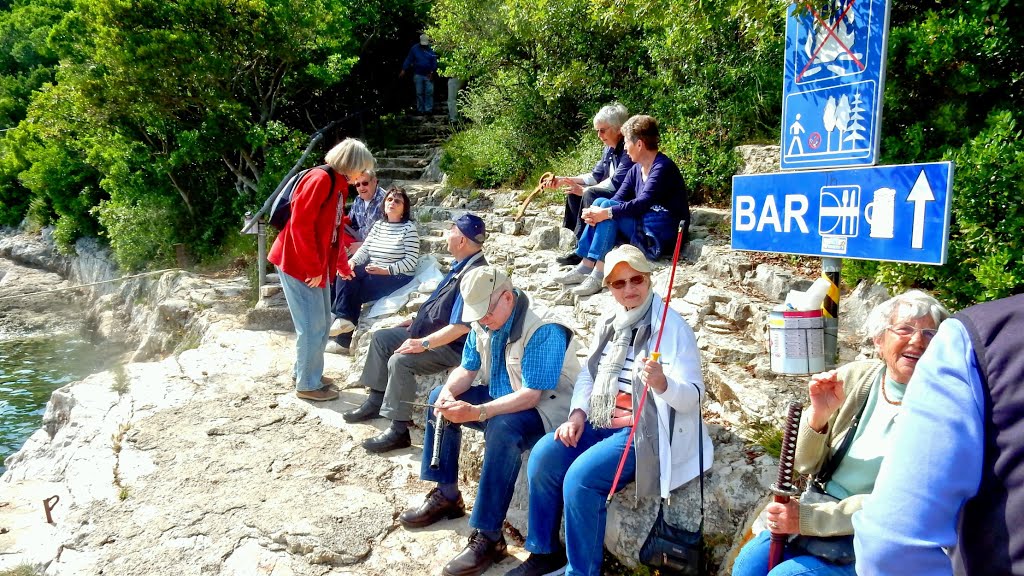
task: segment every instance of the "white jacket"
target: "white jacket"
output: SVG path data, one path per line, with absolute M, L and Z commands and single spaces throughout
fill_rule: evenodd
M 661 498 L 667 498 L 672 490 L 698 476 L 699 461 L 697 439 L 699 432 L 698 420 L 700 401 L 704 392 L 699 352 L 693 330 L 677 312 L 670 309 L 666 318 L 666 326 L 661 343 L 661 358 L 667 381 L 667 387 L 664 393 L 659 394 L 651 389 L 645 402 L 654 402 L 658 415 L 658 452 L 661 471 L 671 470 L 671 476 L 662 473 L 659 481 Z M 589 403 L 593 388 L 593 378 L 585 365 L 576 379 L 570 413 L 577 408 L 589 413 Z M 651 314 L 653 329 L 647 341 L 634 351 L 636 359 L 649 356 L 656 343 L 664 305 L 663 298 L 655 293 Z M 705 425 L 701 437 L 704 448 L 704 471 L 710 469 L 713 461 L 713 445 Z M 639 377 L 639 361 L 634 366 L 634 406 L 638 401 L 641 388 Z M 669 426 L 670 406 L 676 410 L 671 448 L 669 444 Z M 598 352 L 599 338 L 595 338 L 587 357 Z M 612 317 L 614 313 L 601 317 L 597 326 L 603 326 Z M 637 469 L 637 476 L 645 472 L 641 469 Z

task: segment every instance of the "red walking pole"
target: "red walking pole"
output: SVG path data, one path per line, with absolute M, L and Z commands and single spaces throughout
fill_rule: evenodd
M 665 301 L 657 338 L 654 349 L 651 354 L 651 359 L 658 363 L 660 359 L 660 344 L 672 294 L 672 290 L 685 228 L 685 221 L 681 221 L 679 224 L 669 281 L 666 292 Z M 649 386 L 645 385 L 639 399 L 637 411 L 634 415 L 634 421 L 616 471 L 610 491 L 605 502 L 610 503 L 616 490 L 636 429 L 637 420 L 642 412 Z

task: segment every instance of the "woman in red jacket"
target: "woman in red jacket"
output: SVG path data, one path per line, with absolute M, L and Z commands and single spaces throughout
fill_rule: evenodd
M 317 401 L 331 400 L 338 397 L 338 391 L 322 382 L 324 361 L 323 352 L 328 339 L 328 330 L 331 319 L 330 284 L 336 275 L 349 279 L 353 274 L 341 244 L 341 217 L 350 180 L 357 179 L 362 173 L 376 167 L 373 156 L 361 141 L 349 138 L 334 147 L 325 156 L 327 167 L 335 172 L 334 178 L 324 169 L 310 169 L 295 188 L 290 202 L 291 216 L 272 246 L 268 260 L 277 266 L 296 334 L 296 360 L 294 368 L 296 395 L 300 398 Z

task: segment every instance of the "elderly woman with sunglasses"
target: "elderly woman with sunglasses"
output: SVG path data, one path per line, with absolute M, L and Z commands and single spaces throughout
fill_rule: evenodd
M 366 239 L 350 260 L 353 270 L 350 275 L 343 275 L 333 309 L 336 319 L 331 327 L 331 336 L 339 336 L 338 343 L 342 348 L 350 348 L 351 335 L 358 323 L 362 304 L 388 295 L 412 280 L 419 258 L 419 237 L 415 222 L 411 221 L 409 197 L 402 188 L 393 188 L 386 194 L 381 210 L 383 217 L 374 224 Z
M 679 314 L 670 309 L 662 326 L 663 299 L 652 290 L 650 263 L 638 248 L 625 244 L 607 253 L 605 281 L 615 301 L 614 309 L 598 321 L 589 357 L 576 381 L 568 420 L 535 444 L 528 463 L 529 495 L 529 529 L 525 547 L 532 555 L 508 575 L 559 574 L 563 566 L 572 575 L 600 575 L 606 518 L 606 500 L 634 421 L 634 414 L 642 388 L 650 388 L 617 488 L 621 489 L 636 479 L 636 496 L 668 496 L 671 490 L 699 476 L 698 441 L 703 443 L 705 470 L 711 467 L 713 450 L 710 438 L 698 425 L 700 402 L 704 389 L 695 334 Z M 663 363 L 650 359 L 660 331 Z M 564 515 L 566 543 L 563 551 L 558 532 Z M 671 441 L 668 427 L 672 410 L 677 411 Z
M 832 575 L 855 575 L 852 541 L 852 515 L 861 508 L 864 496 L 871 493 L 882 462 L 887 452 L 894 421 L 898 415 L 906 387 L 920 359 L 940 324 L 950 314 L 938 301 L 921 291 L 913 290 L 885 301 L 871 311 L 865 327 L 881 359 L 856 361 L 833 370 L 812 376 L 809 383 L 810 406 L 803 413 L 797 440 L 796 467 L 801 473 L 814 475 L 812 481 L 819 494 L 804 494 L 803 501 L 792 499 L 788 504 L 770 503 L 766 510 L 768 530 L 763 531 L 742 549 L 734 563 L 733 576 L 784 576 L 797 574 Z M 783 561 L 768 572 L 769 531 L 797 536 L 787 544 Z M 831 540 L 824 547 L 818 537 L 846 537 Z

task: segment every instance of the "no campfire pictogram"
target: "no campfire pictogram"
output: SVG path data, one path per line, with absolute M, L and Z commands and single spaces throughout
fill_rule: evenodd
M 847 16 L 854 4 L 855 0 L 850 1 L 831 25 L 823 19 L 819 11 L 815 10 L 810 3 L 805 5 L 814 18 L 816 26 L 825 31 L 826 40 L 834 41 L 850 60 L 863 72 L 865 66 L 847 43 L 852 44 L 849 38 L 841 38 L 836 31 L 839 26 L 845 22 Z M 828 42 L 819 42 L 817 47 L 811 55 L 807 63 L 797 76 L 796 81 L 799 83 L 822 51 L 828 44 Z

